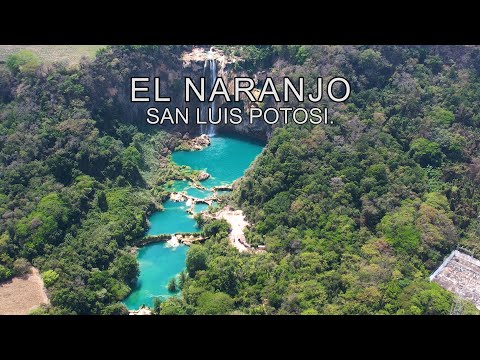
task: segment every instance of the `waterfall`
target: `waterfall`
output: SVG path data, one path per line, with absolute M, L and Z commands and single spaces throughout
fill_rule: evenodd
M 202 121 L 206 119 L 207 119 L 208 105 L 208 100 L 207 100 L 203 102 L 201 106 L 201 115 Z M 207 82 L 207 87 L 208 85 L 208 78 L 206 77 L 207 71 L 208 61 L 210 60 L 205 60 L 203 72 L 203 77 L 205 77 Z M 201 134 L 205 134 L 206 132 L 206 126 L 209 126 L 207 125 L 201 124 L 200 126 L 200 130 Z
M 213 57 L 213 53 L 210 49 L 208 57 L 205 61 L 203 75 L 205 78 L 207 90 L 207 97 L 208 97 L 212 90 L 217 76 L 217 66 L 216 61 Z M 216 110 L 215 101 L 209 103 L 207 98 L 206 101 L 202 104 L 201 113 L 202 119 L 208 119 L 216 120 Z M 201 125 L 200 130 L 202 134 L 207 134 L 211 136 L 215 134 L 215 126 L 208 121 L 207 125 Z
M 178 238 L 177 239 L 176 235 L 172 235 L 171 239 L 167 241 L 165 247 L 170 248 L 175 248 L 179 246 L 180 244 Z
M 211 89 L 213 89 L 213 86 L 215 81 L 217 77 L 217 72 L 216 61 L 217 60 L 214 59 L 210 60 L 210 71 L 211 85 Z M 216 114 L 215 101 L 214 101 L 210 104 L 212 115 L 212 120 L 216 120 Z M 212 124 L 208 124 L 208 135 L 214 135 L 215 133 L 215 126 Z

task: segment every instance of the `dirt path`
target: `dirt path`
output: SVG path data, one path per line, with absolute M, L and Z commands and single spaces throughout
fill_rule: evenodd
M 246 241 L 244 231 L 245 227 L 249 225 L 249 224 L 245 219 L 243 212 L 240 210 L 233 210 L 226 208 L 217 213 L 215 217 L 219 219 L 225 219 L 229 223 L 232 230 L 230 234 L 229 233 L 229 238 L 233 246 L 234 246 L 241 252 L 248 251 L 252 248 L 250 246 Z
M 22 315 L 27 314 L 32 310 L 42 304 L 49 304 L 49 300 L 45 291 L 42 279 L 37 269 L 32 267 L 30 273 L 22 277 L 16 277 L 9 281 L 0 284 L 0 315 Z

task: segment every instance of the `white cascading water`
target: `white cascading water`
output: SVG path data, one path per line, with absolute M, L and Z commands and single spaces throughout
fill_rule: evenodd
M 172 235 L 171 239 L 167 241 L 165 247 L 170 248 L 175 248 L 179 246 L 180 244 L 176 235 Z
M 216 117 L 216 112 L 215 101 L 211 102 L 207 100 L 202 105 L 201 113 L 202 119 L 207 119 L 207 125 L 201 125 L 200 130 L 202 134 L 206 134 L 210 136 L 215 135 L 215 126 L 208 121 L 210 118 L 215 121 Z M 216 61 L 213 57 L 213 53 L 211 49 L 208 55 L 208 59 L 205 60 L 203 77 L 205 77 L 207 86 L 208 86 L 207 97 L 208 97 L 212 90 L 217 76 L 217 68 Z
M 214 59 L 210 60 L 210 71 L 211 87 L 213 90 L 213 86 L 215 81 L 217 77 L 217 72 L 216 61 L 217 60 Z M 212 101 L 210 105 L 212 116 L 212 120 L 216 120 L 216 112 L 215 101 Z M 209 123 L 208 126 L 208 135 L 211 136 L 215 134 L 215 127 L 214 125 Z
M 202 121 L 206 119 L 207 113 L 206 115 L 207 110 L 207 106 L 205 106 L 205 102 L 204 101 L 201 105 L 201 115 Z M 206 132 L 206 125 L 202 124 L 200 126 L 200 130 L 201 134 L 205 134 Z M 203 75 L 205 78 L 207 66 L 208 64 L 208 60 L 205 60 L 203 72 Z

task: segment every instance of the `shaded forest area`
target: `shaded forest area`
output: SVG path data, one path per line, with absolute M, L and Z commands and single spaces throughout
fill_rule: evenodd
M 333 107 L 334 125 L 289 126 L 275 130 L 264 151 L 237 186 L 231 201 L 242 208 L 253 225 L 246 237 L 252 244 L 267 244 L 267 254 L 240 254 L 228 245 L 226 224 L 204 224 L 210 238 L 203 246 L 193 245 L 187 255 L 188 277 L 182 280 L 182 296 L 156 305 L 159 314 L 448 314 L 453 300 L 452 295 L 429 281 L 427 276 L 457 244 L 480 251 L 478 215 L 480 172 L 479 148 L 480 50 L 471 46 L 221 46 L 224 51 L 243 57 L 242 70 L 254 72 L 264 69 L 273 79 L 305 77 L 307 86 L 314 87 L 316 77 L 345 76 L 351 83 L 352 95 L 346 104 Z M 120 111 L 120 92 L 134 72 L 147 71 L 161 63 L 166 68 L 179 66 L 178 59 L 185 46 L 115 46 L 100 50 L 93 62 L 84 61 L 74 67 L 63 64 L 43 64 L 32 54 L 23 52 L 8 58 L 0 73 L 0 282 L 19 273 L 27 260 L 40 269 L 53 305 L 37 312 L 56 314 L 126 314 L 126 309 L 120 302 L 135 283 L 139 267 L 130 249 L 145 231 L 147 213 L 160 206 L 162 184 L 185 171 L 160 160 L 162 148 L 174 149 L 175 135 L 146 128 Z M 468 305 L 465 311 L 474 312 Z

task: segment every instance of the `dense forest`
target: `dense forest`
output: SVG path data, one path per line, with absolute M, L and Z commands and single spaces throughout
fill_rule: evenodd
M 155 311 L 160 314 L 449 314 L 454 296 L 428 280 L 428 275 L 457 244 L 480 252 L 478 215 L 480 174 L 479 134 L 480 116 L 480 50 L 473 46 L 219 46 L 224 52 L 243 58 L 237 69 L 251 73 L 264 70 L 275 79 L 304 77 L 312 89 L 317 76 L 344 76 L 352 84 L 352 96 L 346 103 L 333 107 L 334 125 L 290 125 L 275 129 L 263 152 L 238 183 L 229 201 L 243 210 L 253 225 L 246 236 L 252 244 L 266 244 L 266 254 L 241 254 L 227 243 L 228 225 L 220 220 L 203 223 L 203 231 L 210 238 L 202 245 L 192 245 L 187 254 L 187 272 L 181 276 L 182 295 L 156 304 Z M 129 293 L 138 275 L 138 265 L 130 248 L 142 237 L 147 226 L 146 215 L 161 205 L 164 184 L 189 170 L 176 167 L 165 154 L 175 148 L 179 134 L 164 132 L 131 120 L 116 92 L 131 74 L 158 64 L 174 68 L 186 46 L 113 46 L 100 51 L 93 62 L 84 61 L 78 66 L 41 64 L 30 52 L 12 54 L 0 69 L 0 282 L 22 273 L 27 262 L 39 267 L 53 305 L 35 312 L 54 314 L 124 314 L 128 311 L 120 301 Z M 465 312 L 475 312 L 473 306 L 465 305 Z

